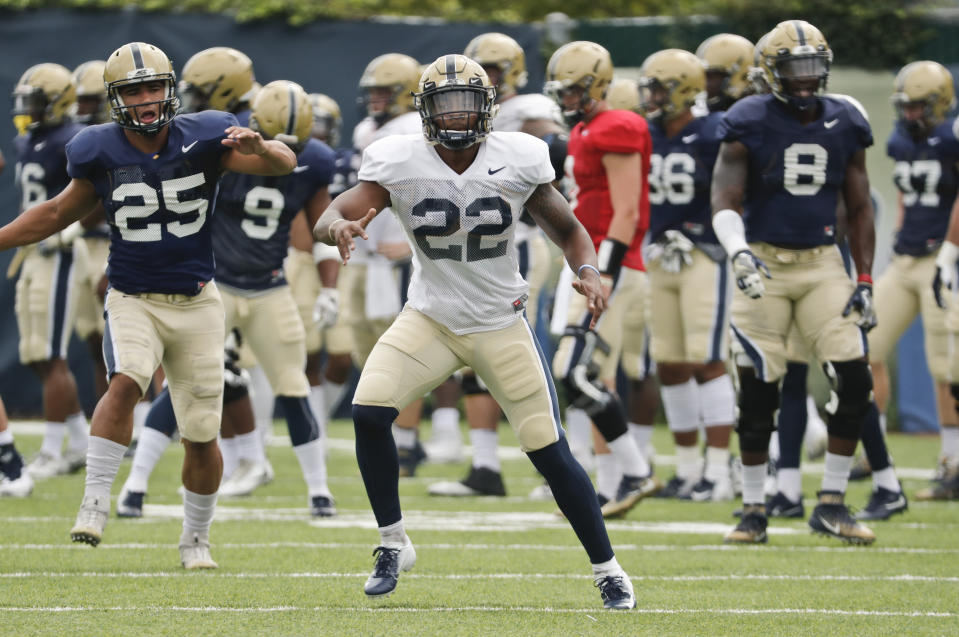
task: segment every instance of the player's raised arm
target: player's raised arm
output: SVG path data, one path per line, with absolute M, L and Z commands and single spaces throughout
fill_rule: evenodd
M 220 165 L 226 170 L 239 173 L 268 176 L 281 176 L 291 173 L 297 164 L 296 155 L 287 145 L 277 140 L 264 140 L 260 133 L 244 127 L 232 126 L 225 130 L 227 137 L 222 140 L 222 144 L 233 149 L 224 155 Z
M 29 208 L 8 224 L 0 229 L 0 250 L 32 244 L 48 237 L 90 214 L 98 204 L 99 199 L 92 183 L 84 179 L 72 179 L 65 189 L 56 196 Z
M 313 236 L 316 241 L 337 246 L 344 264 L 349 260 L 350 252 L 356 248 L 352 238 L 358 236 L 367 240 L 365 228 L 376 215 L 390 203 L 390 196 L 388 191 L 377 183 L 369 181 L 360 181 L 353 187 L 339 195 L 326 209 L 313 228 Z

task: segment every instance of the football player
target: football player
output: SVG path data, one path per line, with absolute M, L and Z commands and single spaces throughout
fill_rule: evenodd
M 209 218 L 220 173 L 225 170 L 266 175 L 288 175 L 296 165 L 295 153 L 279 141 L 264 141 L 258 132 L 238 126 L 234 115 L 215 111 L 177 117 L 176 75 L 166 54 L 153 45 L 133 41 L 110 54 L 104 73 L 114 123 L 82 129 L 66 146 L 70 184 L 55 198 L 34 205 L 0 231 L 0 250 L 39 241 L 67 227 L 100 203 L 112 228 L 108 274 L 110 287 L 106 300 L 105 356 L 111 381 L 94 414 L 88 452 L 85 492 L 70 538 L 96 546 L 101 541 L 110 506 L 110 490 L 131 437 L 131 414 L 158 366 L 162 365 L 169 383 L 171 399 L 184 445 L 184 527 L 180 542 L 181 561 L 186 568 L 213 568 L 208 539 L 222 467 L 216 438 L 220 425 L 223 379 L 222 346 L 224 339 L 223 304 L 213 278 L 214 263 Z
M 81 279 L 86 263 L 85 244 L 74 240 L 83 232 L 79 224 L 18 251 L 8 271 L 10 278 L 20 271 L 16 286 L 15 310 L 19 332 L 19 359 L 39 376 L 43 387 L 44 438 L 40 451 L 26 468 L 33 478 L 45 478 L 78 470 L 83 466 L 87 450 L 88 424 L 79 402 L 75 379 L 67 363 L 66 354 L 76 315 L 76 300 L 81 294 Z M 68 119 L 75 101 L 76 89 L 69 70 L 57 64 L 45 63 L 27 68 L 13 89 L 13 118 L 20 134 L 14 140 L 16 152 L 16 181 L 21 195 L 20 212 L 56 196 L 69 184 L 65 144 L 84 127 Z M 65 436 L 68 440 L 66 454 L 62 450 Z
M 555 177 L 545 142 L 517 133 L 491 132 L 495 92 L 481 66 L 463 55 L 438 57 L 423 73 L 416 99 L 424 132 L 381 139 L 367 148 L 357 185 L 339 197 L 313 230 L 317 239 L 336 244 L 345 263 L 370 220 L 389 204 L 414 244 L 414 272 L 407 305 L 373 349 L 358 383 L 353 406 L 358 461 L 381 536 L 374 569 L 364 588 L 369 597 L 391 594 L 400 572 L 412 569 L 417 555 L 404 529 L 398 493 L 398 455 L 389 429 L 399 410 L 464 365 L 471 366 L 506 413 L 531 461 L 548 480 L 559 504 L 587 551 L 606 608 L 634 608 L 632 585 L 613 555 L 589 478 L 571 455 L 562 430 L 548 367 L 522 311 L 516 311 L 527 291 L 513 253 L 514 228 L 524 205 L 557 244 L 581 277 L 573 286 L 583 295 L 594 322 L 605 308 L 605 298 L 590 238 L 571 213 L 567 202 L 551 184 Z
M 866 358 L 866 332 L 875 326 L 871 273 L 874 244 L 874 216 L 865 167 L 865 148 L 872 144 L 871 129 L 861 112 L 849 102 L 823 95 L 833 55 L 820 31 L 803 20 L 781 22 L 767 36 L 760 60 L 772 93 L 739 100 L 724 116 L 719 132 L 723 139 L 711 186 L 714 231 L 730 259 L 741 295 L 735 295 L 731 314 L 736 335 L 753 366 L 739 366 L 740 389 L 738 430 L 743 464 L 743 517 L 735 529 L 726 535 L 726 542 L 754 543 L 767 541 L 763 493 L 769 442 L 779 401 L 779 382 L 786 370 L 786 339 L 793 321 L 823 365 L 834 395 L 828 422 L 829 440 L 819 501 L 808 521 L 814 531 L 855 543 L 869 544 L 876 534 L 853 518 L 844 502 L 852 458 L 871 399 L 872 381 Z M 835 243 L 837 202 L 841 195 L 845 201 L 850 245 L 859 280 L 850 281 Z
M 722 33 L 710 37 L 703 41 L 696 50 L 696 55 L 705 65 L 705 82 L 706 104 L 710 112 L 719 112 L 728 110 L 735 102 L 753 92 L 753 87 L 749 79 L 749 73 L 753 61 L 754 45 L 744 37 L 729 33 Z
M 549 59 L 545 89 L 560 106 L 571 129 L 566 160 L 566 175 L 575 186 L 569 194 L 574 213 L 588 231 L 597 250 L 604 288 L 609 295 L 610 310 L 593 326 L 580 296 L 570 297 L 567 329 L 560 341 L 553 362 L 554 373 L 562 379 L 570 403 L 585 410 L 601 435 L 594 440 L 597 456 L 598 487 L 604 516 L 622 515 L 647 496 L 662 488 L 634 438 L 629 433 L 624 405 L 613 389 L 618 364 L 633 381 L 641 378 L 645 354 L 645 310 L 648 287 L 640 247 L 649 220 L 648 179 L 652 143 L 645 121 L 633 112 L 610 109 L 604 98 L 614 70 L 608 51 L 593 42 L 578 41 L 563 46 Z M 613 475 L 612 483 L 603 477 Z
M 1 398 L 0 400 L 0 497 L 4 496 L 24 498 L 30 495 L 34 486 L 34 482 L 26 468 L 21 455 L 16 448 L 12 431 L 10 430 L 7 415 Z
M 735 418 L 735 391 L 726 367 L 732 282 L 726 258 L 710 224 L 709 189 L 712 173 L 721 140 L 717 132 L 722 114 L 694 115 L 693 110 L 698 95 L 707 87 L 701 59 L 685 50 L 667 49 L 647 57 L 641 69 L 640 92 L 652 140 L 650 183 L 650 243 L 647 249 L 647 268 L 650 284 L 650 320 L 652 356 L 657 366 L 665 415 L 676 445 L 677 471 L 664 490 L 668 496 L 703 501 L 729 500 L 734 497 L 730 469 L 729 440 Z M 700 425 L 706 430 L 706 462 L 703 470 L 697 437 Z

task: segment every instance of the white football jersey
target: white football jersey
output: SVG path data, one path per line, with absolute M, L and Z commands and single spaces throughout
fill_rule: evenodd
M 554 121 L 562 125 L 563 121 L 559 107 L 553 100 L 542 94 L 525 94 L 512 97 L 499 104 L 499 111 L 493 122 L 493 129 L 497 131 L 510 132 L 520 131 L 526 120 L 545 119 Z
M 513 234 L 526 200 L 540 184 L 549 184 L 555 176 L 545 142 L 523 133 L 492 132 L 481 145 L 474 161 L 461 176 L 450 169 L 421 134 L 386 137 L 371 144 L 365 151 L 358 179 L 378 183 L 391 193 L 391 209 L 401 223 L 413 247 L 413 273 L 408 293 L 408 305 L 458 334 L 499 329 L 519 319 L 529 287 L 519 273 Z

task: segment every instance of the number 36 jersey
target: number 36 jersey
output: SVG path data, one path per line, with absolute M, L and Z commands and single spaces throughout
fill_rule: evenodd
M 735 104 L 726 113 L 720 126 L 720 134 L 725 142 L 739 141 L 749 149 L 749 176 L 743 205 L 747 240 L 799 247 L 811 247 L 835 243 L 836 209 L 848 163 L 857 152 L 871 145 L 873 140 L 870 127 L 863 114 L 850 102 L 840 98 L 827 96 L 820 98 L 821 110 L 819 118 L 805 125 L 801 124 L 787 106 L 771 95 L 746 97 Z
M 519 273 L 517 253 L 513 246 L 515 228 L 527 199 L 539 185 L 551 183 L 555 177 L 545 142 L 524 133 L 493 132 L 480 146 L 476 158 L 463 174 L 454 173 L 420 134 L 390 136 L 376 141 L 365 150 L 358 179 L 377 183 L 390 192 L 390 207 L 406 232 L 413 248 L 413 273 L 409 289 L 408 306 L 428 316 L 459 334 L 504 328 L 520 317 L 529 287 Z
M 234 115 L 218 111 L 177 116 L 170 122 L 167 145 L 156 155 L 142 153 L 131 145 L 118 125 L 111 123 L 88 127 L 80 132 L 67 144 L 68 172 L 71 177 L 91 181 L 103 204 L 111 231 L 111 246 L 107 272 L 111 287 L 127 293 L 197 294 L 214 275 L 214 263 L 209 220 L 221 171 L 221 156 L 231 149 L 221 143 L 228 127 L 238 125 Z

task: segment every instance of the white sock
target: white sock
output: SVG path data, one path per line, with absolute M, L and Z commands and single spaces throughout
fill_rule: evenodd
M 431 416 L 432 430 L 432 436 L 434 440 L 441 438 L 454 439 L 461 441 L 462 438 L 459 426 L 459 411 L 454 407 L 434 409 Z
M 381 544 L 386 548 L 399 549 L 411 542 L 406 534 L 402 518 L 400 521 L 385 527 L 378 527 L 381 539 Z
M 654 450 L 651 442 L 655 426 L 651 425 L 634 423 L 630 422 L 627 429 L 639 448 L 648 461 L 652 460 L 651 453 Z
M 891 465 L 880 471 L 872 471 L 872 484 L 876 488 L 881 487 L 886 489 L 895 493 L 901 492 L 901 486 L 895 472 L 895 468 Z
M 853 460 L 853 456 L 843 456 L 826 451 L 824 469 L 824 473 L 821 485 L 822 491 L 845 493 Z
M 183 495 L 184 520 L 181 543 L 192 543 L 195 535 L 208 540 L 211 524 L 214 516 L 217 498 L 217 493 L 206 495 L 194 493 L 184 488 Z
M 596 564 L 592 564 L 593 573 L 595 577 L 599 578 L 600 577 L 614 576 L 623 574 L 623 569 L 619 564 L 615 557 L 605 562 Z
M 68 432 L 68 449 L 73 452 L 85 453 L 88 445 L 89 431 L 89 427 L 85 416 L 83 412 L 79 411 L 67 417 L 65 424 Z
M 272 434 L 274 406 L 274 394 L 267 378 L 261 366 L 257 365 L 249 370 L 251 379 L 250 388 L 250 395 L 257 429 L 263 437 L 264 446 L 268 443 L 269 438 Z
M 473 457 L 472 466 L 477 468 L 484 467 L 496 472 L 500 472 L 501 468 L 500 461 L 497 454 L 498 440 L 498 434 L 497 430 L 476 429 L 470 429 L 469 434 L 470 440 L 473 447 Z
M 327 410 L 327 415 L 331 415 L 333 411 L 338 405 L 343 396 L 345 384 L 331 382 L 331 381 L 325 378 L 322 388 L 324 395 L 324 403 Z
M 704 477 L 715 484 L 724 483 L 730 481 L 730 472 L 729 465 L 730 453 L 728 448 L 706 447 L 706 459 Z
M 596 466 L 597 493 L 609 500 L 614 500 L 618 489 L 622 474 L 620 470 L 614 454 L 610 453 L 608 454 L 598 454 L 595 456 Z
M 640 451 L 634 439 L 627 433 L 620 436 L 616 439 L 607 443 L 610 449 L 618 460 L 623 474 L 635 477 L 644 477 L 649 475 L 651 471 L 650 467 L 647 461 Z
M 230 438 L 221 438 L 219 443 L 223 464 L 223 472 L 221 482 L 224 482 L 231 477 L 237 466 L 239 458 L 237 445 L 235 436 Z
M 60 422 L 46 421 L 45 426 L 44 437 L 41 448 L 42 451 L 56 458 L 62 457 L 62 445 L 67 432 L 66 422 Z
M 776 475 L 777 481 L 777 490 L 787 497 L 790 501 L 795 502 L 799 501 L 801 497 L 801 471 L 797 468 L 784 468 L 778 470 Z
M 415 447 L 417 436 L 417 432 L 413 429 L 401 428 L 394 424 L 392 430 L 395 442 L 398 448 L 411 449 Z
M 147 492 L 149 479 L 156 465 L 171 442 L 171 438 L 155 429 L 147 427 L 141 433 L 132 463 L 130 473 L 126 481 L 125 486 L 128 490 L 138 492 Z
M 235 451 L 237 460 L 246 459 L 253 461 L 255 463 L 263 463 L 265 460 L 265 455 L 262 443 L 262 438 L 256 430 L 243 434 L 237 434 L 231 439 L 233 448 Z
M 12 432 L 9 428 L 4 430 L 0 431 L 0 445 L 6 445 L 14 443 L 14 438 Z
M 151 401 L 145 401 L 141 400 L 134 405 L 133 416 L 133 440 L 138 440 L 142 432 L 151 405 Z
M 321 384 L 316 386 L 311 386 L 308 397 L 309 406 L 314 416 L 314 418 L 319 428 L 320 436 L 325 439 L 327 437 L 328 411 L 326 406 L 324 392 Z
M 768 451 L 768 463 L 775 465 L 780 456 L 780 449 L 778 431 L 774 431 L 771 433 Z
M 293 448 L 299 462 L 304 479 L 308 487 L 308 494 L 310 498 L 320 495 L 331 496 L 327 483 L 327 472 L 325 460 L 324 446 L 321 438 Z
M 702 467 L 702 460 L 700 454 L 698 445 L 692 445 L 686 446 L 676 445 L 676 475 L 680 478 L 687 482 L 694 482 L 698 481 L 701 475 Z
M 943 426 L 941 429 L 941 453 L 946 458 L 954 461 L 959 459 L 959 427 L 955 426 Z
M 765 501 L 764 494 L 764 486 L 767 470 L 766 462 L 758 465 L 743 465 L 743 489 L 742 500 L 744 505 L 763 505 Z
M 90 436 L 87 454 L 86 476 L 84 498 L 96 498 L 109 503 L 111 487 L 118 471 L 127 447 L 119 443 L 97 436 Z
M 570 447 L 577 447 L 583 449 L 592 449 L 592 431 L 591 420 L 584 410 L 572 407 L 568 407 L 565 413 L 569 442 Z

